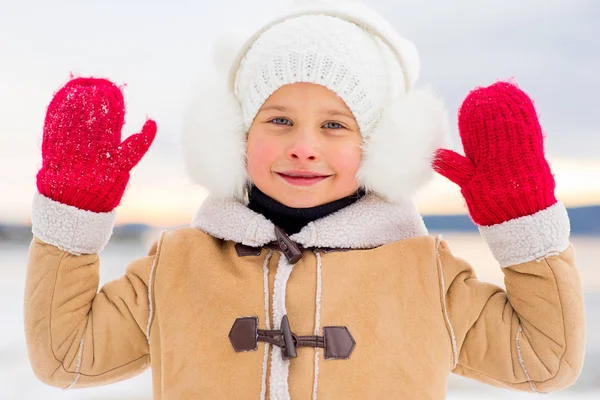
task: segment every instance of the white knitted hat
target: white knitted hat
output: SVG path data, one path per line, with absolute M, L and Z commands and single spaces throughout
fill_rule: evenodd
M 403 84 L 402 72 L 387 45 L 358 25 L 339 18 L 326 15 L 303 15 L 279 23 L 266 31 L 254 42 L 242 61 L 236 80 L 236 93 L 241 103 L 245 129 L 249 128 L 258 111 L 271 94 L 283 85 L 298 82 L 308 82 L 323 85 L 338 95 L 346 104 L 352 112 L 364 137 L 368 136 L 375 127 L 381 116 L 385 106 L 395 93 L 398 79 Z
M 296 82 L 310 82 L 323 85 L 338 95 L 347 105 L 356 119 L 363 138 L 363 156 L 357 179 L 362 187 L 392 201 L 404 201 L 433 176 L 431 161 L 436 148 L 447 146 L 448 124 L 443 104 L 427 90 L 413 88 L 420 67 L 418 54 L 413 44 L 398 35 L 388 22 L 358 1 L 303 0 L 288 12 L 266 23 L 242 44 L 224 37 L 217 44 L 214 55 L 218 72 L 228 71 L 227 77 L 207 77 L 189 111 L 184 134 L 184 153 L 187 170 L 194 181 L 220 197 L 232 197 L 243 200 L 249 181 L 246 165 L 246 134 L 257 112 L 271 94 L 283 85 Z

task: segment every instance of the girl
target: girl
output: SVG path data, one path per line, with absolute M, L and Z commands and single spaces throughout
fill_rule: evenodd
M 308 399 L 443 399 L 449 372 L 505 388 L 545 393 L 572 385 L 581 371 L 584 351 L 584 315 L 581 286 L 569 237 L 569 221 L 564 207 L 554 196 L 555 183 L 543 151 L 541 130 L 531 99 L 513 84 L 501 82 L 471 91 L 459 111 L 459 126 L 465 157 L 445 148 L 447 131 L 445 112 L 439 101 L 426 91 L 413 88 L 420 67 L 414 45 L 399 36 L 385 20 L 357 2 L 305 2 L 262 27 L 228 58 L 224 48 L 217 53 L 230 72 L 224 86 L 204 89 L 191 114 L 185 142 L 187 166 L 193 178 L 211 191 L 189 227 L 162 233 L 146 257 L 130 262 L 124 276 L 98 289 L 99 253 L 110 238 L 118 206 L 132 169 L 147 151 L 156 133 L 156 123 L 148 120 L 141 132 L 120 143 L 125 107 L 120 90 L 108 80 L 77 77 L 58 91 L 47 109 L 42 150 L 44 164 L 38 174 L 26 293 L 26 334 L 31 363 L 38 378 L 57 387 L 86 387 L 124 380 L 152 366 L 154 399 Z M 478 280 L 470 264 L 453 256 L 446 241 L 429 235 L 410 198 L 427 181 L 435 170 L 460 186 L 470 213 L 505 274 L 506 290 Z

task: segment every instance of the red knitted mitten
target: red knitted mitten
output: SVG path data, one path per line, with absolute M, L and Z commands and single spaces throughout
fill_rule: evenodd
M 478 88 L 470 92 L 460 108 L 458 117 L 460 136 L 464 148 L 465 156 L 460 155 L 451 150 L 439 149 L 432 165 L 436 171 L 460 186 L 471 217 L 476 224 L 483 226 L 493 225 L 517 218 L 534 214 L 553 205 L 557 202 L 554 194 L 555 182 L 543 150 L 543 135 L 533 103 L 525 93 L 513 84 L 506 82 L 498 82 L 490 86 Z
M 100 213 L 112 211 L 119 203 L 124 193 L 129 177 L 129 172 L 140 160 L 149 148 L 156 134 L 156 123 L 148 119 L 140 133 L 131 136 L 121 143 L 121 130 L 124 123 L 125 106 L 121 90 L 113 83 L 105 79 L 85 78 L 77 78 L 70 81 L 57 92 L 48 107 L 44 124 L 42 150 L 43 165 L 37 175 L 37 188 L 41 194 L 55 201 L 81 209 Z

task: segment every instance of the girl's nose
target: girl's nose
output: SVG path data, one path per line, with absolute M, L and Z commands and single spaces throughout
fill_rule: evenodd
M 294 148 L 290 150 L 288 154 L 290 158 L 301 160 L 304 160 L 313 161 L 317 159 L 315 152 L 311 150 L 311 149 L 304 146 L 295 146 Z
M 314 137 L 314 133 L 308 132 L 299 132 L 293 137 L 293 141 L 290 145 L 287 152 L 289 158 L 295 159 L 301 161 L 313 161 L 318 160 L 319 156 L 318 155 L 317 142 Z

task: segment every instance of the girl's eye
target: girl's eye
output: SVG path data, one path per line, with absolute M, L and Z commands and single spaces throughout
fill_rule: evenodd
M 268 122 L 274 123 L 276 125 L 291 125 L 291 121 L 285 118 L 275 118 Z
M 327 122 L 324 126 L 325 129 L 340 129 L 344 128 L 342 125 L 336 122 Z

